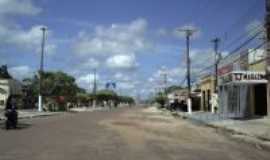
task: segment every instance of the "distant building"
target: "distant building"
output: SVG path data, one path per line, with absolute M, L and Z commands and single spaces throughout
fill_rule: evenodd
M 169 102 L 170 103 L 172 103 L 176 101 L 180 103 L 182 101 L 186 102 L 185 101 L 187 100 L 188 94 L 188 90 L 186 89 L 178 89 L 176 90 L 175 90 L 167 94 Z
M 7 66 L 1 66 L 0 69 L 0 109 L 3 109 L 5 107 L 6 101 L 9 95 L 18 95 L 16 96 L 22 95 L 22 87 L 20 82 L 12 78 L 9 74 L 7 68 Z
M 185 105 L 186 104 L 188 97 L 188 89 L 184 88 L 182 89 L 177 89 L 167 94 L 168 100 L 170 104 L 174 103 L 175 102 L 181 103 L 182 101 Z M 192 109 L 195 110 L 199 110 L 200 108 L 200 92 L 195 92 L 196 90 L 192 92 L 191 91 L 192 105 Z

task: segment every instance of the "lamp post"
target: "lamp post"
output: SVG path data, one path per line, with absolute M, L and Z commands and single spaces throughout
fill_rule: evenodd
M 42 85 L 44 65 L 44 53 L 45 41 L 45 37 L 46 27 L 41 27 L 42 35 L 41 50 L 40 68 L 39 77 L 40 78 L 39 83 L 39 90 L 38 105 L 38 111 L 41 112 L 43 111 L 42 107 L 43 103 L 42 102 L 42 87 L 43 87 Z

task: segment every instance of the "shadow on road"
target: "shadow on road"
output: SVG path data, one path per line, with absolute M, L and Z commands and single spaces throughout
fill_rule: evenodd
M 19 122 L 17 126 L 16 130 L 19 130 L 26 129 L 32 126 L 31 124 L 20 122 L 22 123 Z M 0 129 L 5 130 L 6 130 L 5 125 L 5 121 L 0 121 Z

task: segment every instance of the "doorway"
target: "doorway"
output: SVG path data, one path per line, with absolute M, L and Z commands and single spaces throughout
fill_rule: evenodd
M 255 110 L 255 115 L 262 116 L 268 115 L 267 114 L 267 99 L 266 84 L 259 84 L 254 86 L 254 96 L 255 100 L 254 98 Z
M 211 98 L 211 91 L 209 90 L 207 90 L 207 111 L 211 111 L 211 106 L 210 102 Z

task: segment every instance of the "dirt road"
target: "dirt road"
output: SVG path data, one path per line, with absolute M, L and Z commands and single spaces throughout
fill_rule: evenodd
M 258 149 L 253 146 L 243 143 L 235 142 L 216 132 L 212 129 L 192 124 L 188 121 L 176 119 L 170 116 L 167 116 L 152 108 L 145 109 L 141 108 L 134 109 L 120 109 L 112 111 L 103 111 L 73 114 L 68 114 L 45 118 L 24 120 L 20 124 L 21 129 L 8 131 L 0 129 L 0 160 L 96 160 L 192 160 L 233 160 L 242 160 L 269 159 L 270 152 Z M 3 122 L 0 122 L 3 128 Z

